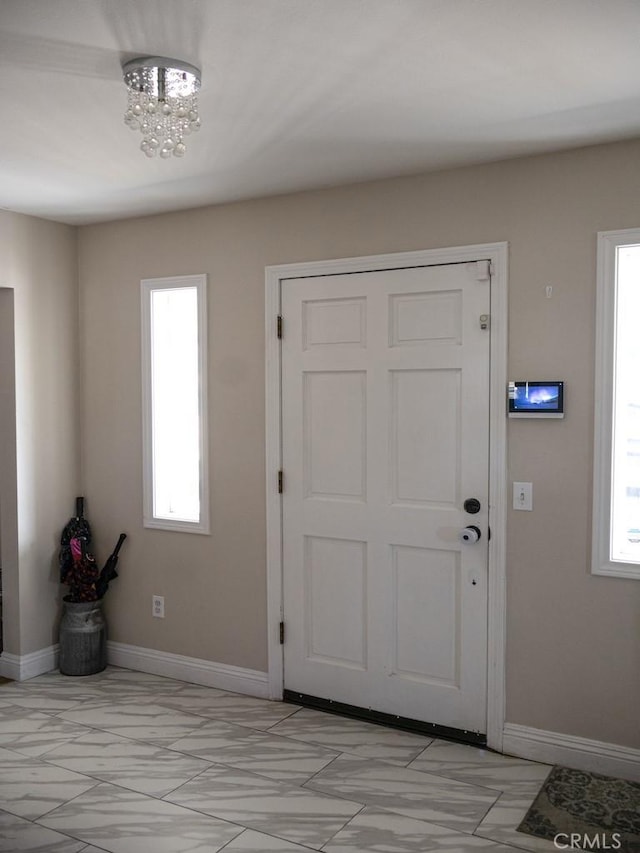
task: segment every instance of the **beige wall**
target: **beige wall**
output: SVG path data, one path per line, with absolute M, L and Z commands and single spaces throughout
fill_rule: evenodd
M 61 527 L 72 512 L 79 480 L 78 335 L 77 236 L 75 228 L 0 210 L 0 304 L 2 332 L 10 333 L 11 319 L 8 315 L 13 312 L 14 354 L 7 336 L 0 347 L 0 387 L 3 409 L 0 421 L 3 473 L 8 472 L 0 487 L 3 561 L 5 652 L 23 656 L 57 642 L 57 615 L 61 588 L 58 581 L 57 556 Z M 15 352 L 15 409 L 13 403 L 12 359 Z
M 631 746 L 640 747 L 640 583 L 589 574 L 591 494 L 596 231 L 640 226 L 640 140 L 417 177 L 385 181 L 80 228 L 81 334 L 84 394 L 82 416 L 84 481 L 103 556 L 121 529 L 131 534 L 121 557 L 122 574 L 107 598 L 111 635 L 115 641 L 261 670 L 266 669 L 264 410 L 264 265 L 507 240 L 510 245 L 510 329 L 509 372 L 512 377 L 563 378 L 567 384 L 567 415 L 564 421 L 509 423 L 509 478 L 534 483 L 534 512 L 508 514 L 508 614 L 507 721 Z M 141 525 L 140 278 L 202 272 L 209 273 L 210 388 L 212 535 L 208 537 L 144 530 Z M 151 619 L 151 594 L 165 595 L 166 619 Z M 553 299 L 546 299 L 545 285 L 553 285 Z
M 16 427 L 14 312 L 14 290 L 3 286 L 0 290 L 0 564 L 3 568 L 3 648 L 8 651 L 19 648 L 18 567 Z

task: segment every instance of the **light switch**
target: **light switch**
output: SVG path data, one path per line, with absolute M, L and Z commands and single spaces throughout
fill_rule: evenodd
M 532 482 L 513 482 L 513 508 L 516 510 L 521 510 L 532 511 L 533 507 L 532 488 Z

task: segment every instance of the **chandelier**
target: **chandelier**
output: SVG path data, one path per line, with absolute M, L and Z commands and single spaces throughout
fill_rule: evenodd
M 201 127 L 198 112 L 197 95 L 201 82 L 201 71 L 192 65 L 176 60 L 163 57 L 139 57 L 123 64 L 123 78 L 128 90 L 128 106 L 124 118 L 125 124 L 133 131 L 139 130 L 143 137 L 140 148 L 147 157 L 159 156 L 164 159 L 183 156 L 186 150 L 184 138 Z

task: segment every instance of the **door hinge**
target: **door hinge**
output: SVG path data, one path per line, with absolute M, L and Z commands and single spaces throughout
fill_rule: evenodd
M 282 315 L 278 315 L 277 318 L 277 337 L 278 339 L 282 339 L 283 335 L 283 319 Z
M 281 494 L 283 493 L 283 489 L 284 475 L 282 470 L 278 470 L 278 493 Z
M 279 624 L 279 638 L 280 644 L 284 644 L 285 632 L 284 622 L 282 620 Z

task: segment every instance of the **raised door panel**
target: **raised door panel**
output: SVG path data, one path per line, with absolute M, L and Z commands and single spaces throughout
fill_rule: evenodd
M 460 482 L 460 371 L 455 369 L 441 370 L 412 370 L 394 371 L 390 372 L 391 454 L 390 464 L 392 499 L 394 503 L 419 503 L 443 507 L 455 505 L 459 498 Z
M 454 551 L 398 546 L 393 546 L 392 551 L 393 602 L 393 673 L 401 678 L 458 687 L 460 678 L 460 636 L 461 632 L 460 571 L 459 553 Z
M 365 499 L 366 489 L 366 373 L 361 371 L 328 371 L 324 372 L 305 372 L 303 380 L 303 469 L 305 498 L 317 498 L 361 501 Z
M 358 541 L 309 536 L 305 538 L 304 561 L 306 658 L 310 661 L 322 662 L 353 669 L 365 669 L 367 664 L 366 610 L 367 594 L 367 576 L 366 543 Z

